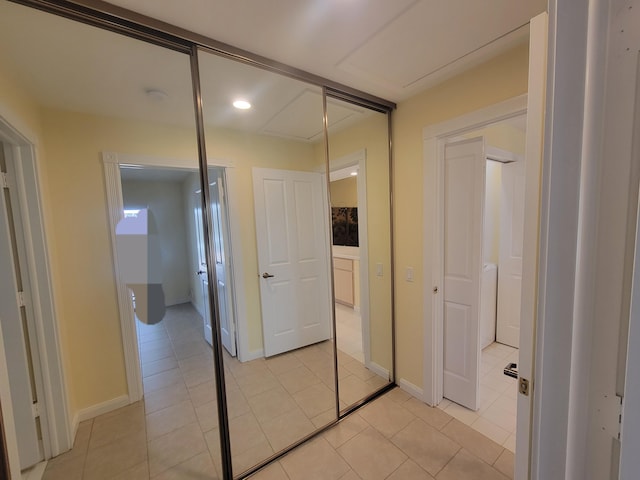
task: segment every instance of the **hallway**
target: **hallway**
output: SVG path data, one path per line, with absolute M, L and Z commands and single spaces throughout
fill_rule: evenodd
M 218 426 L 211 350 L 202 337 L 202 319 L 190 303 L 169 307 L 163 321 L 153 326 L 137 323 L 145 395 L 142 401 L 80 423 L 73 450 L 48 462 L 43 480 L 198 480 L 219 478 L 221 470 Z M 396 388 L 251 478 L 270 480 L 342 479 L 346 480 L 471 479 L 503 479 L 512 477 L 514 456 L 510 450 L 466 425 L 466 418 L 455 419 L 457 413 L 429 407 L 400 389 Z M 327 341 L 270 358 L 241 363 L 225 354 L 225 370 L 234 472 L 241 472 L 330 421 L 335 414 L 333 404 L 332 343 Z M 341 360 L 340 381 L 342 398 L 355 401 L 373 388 L 382 386 L 381 379 L 348 354 L 339 351 Z

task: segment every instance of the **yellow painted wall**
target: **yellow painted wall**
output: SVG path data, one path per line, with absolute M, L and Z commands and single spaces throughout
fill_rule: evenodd
M 43 110 L 44 147 L 47 153 L 44 171 L 48 178 L 50 189 L 49 196 L 43 200 L 51 206 L 53 229 L 48 235 L 55 240 L 56 276 L 56 298 L 59 308 L 59 321 L 66 340 L 65 354 L 69 359 L 66 372 L 72 383 L 70 394 L 77 411 L 127 394 L 127 388 L 109 232 L 104 180 L 100 152 L 104 150 L 134 154 L 175 158 L 197 158 L 194 132 L 169 127 L 99 117 L 55 110 Z
M 258 276 L 258 264 L 254 215 L 253 186 L 252 168 L 256 167 L 308 171 L 318 171 L 314 148 L 311 144 L 301 142 L 289 141 L 274 137 L 251 135 L 223 130 L 208 130 L 206 134 L 207 152 L 210 159 L 225 159 L 233 162 L 233 174 L 234 183 L 229 187 L 237 189 L 229 195 L 235 194 L 238 210 L 236 219 L 240 228 L 242 243 L 241 250 L 243 256 L 242 260 L 245 283 L 247 317 L 249 326 L 249 350 L 255 352 L 262 349 L 263 343 L 260 297 L 260 280 Z
M 330 184 L 331 205 L 335 207 L 358 207 L 357 190 L 357 177 L 349 177 L 340 180 L 332 181 Z
M 71 392 L 74 387 L 74 378 L 68 374 L 71 367 L 71 361 L 67 353 L 67 348 L 69 340 L 63 327 L 60 323 L 61 302 L 56 289 L 60 272 L 58 259 L 55 254 L 56 239 L 50 234 L 53 230 L 53 208 L 47 200 L 49 195 L 49 184 L 45 169 L 46 154 L 43 144 L 43 128 L 40 107 L 27 91 L 23 89 L 19 80 L 12 77 L 10 69 L 0 69 L 0 113 L 8 123 L 22 135 L 26 136 L 28 141 L 33 143 L 35 148 L 39 187 L 41 192 L 41 204 L 45 226 L 45 230 L 48 236 L 47 244 L 53 282 L 54 300 L 59 330 L 62 361 L 65 377 L 66 389 Z M 72 396 L 68 396 L 69 408 L 72 413 L 76 410 L 76 399 Z
M 75 385 L 71 393 L 79 410 L 127 393 L 110 244 L 105 191 L 100 152 L 107 151 L 164 158 L 185 159 L 183 166 L 197 168 L 197 154 L 194 130 L 53 110 L 44 110 L 43 120 L 47 158 L 45 169 L 51 185 L 49 201 L 54 213 L 54 235 L 57 246 L 55 254 L 60 265 L 57 285 L 61 308 L 61 322 L 68 338 L 69 374 Z M 313 147 L 307 144 L 266 137 L 241 135 L 226 131 L 207 131 L 208 157 L 232 162 L 237 190 L 229 193 L 237 199 L 243 244 L 241 248 L 246 284 L 248 318 L 250 322 L 250 351 L 262 348 L 262 338 L 253 207 L 251 166 L 302 170 L 314 164 Z
M 103 150 L 150 156 L 197 159 L 194 131 L 45 109 L 40 116 L 35 103 L 0 73 L 0 106 L 13 112 L 37 136 L 47 231 L 52 253 L 52 273 L 72 413 L 127 393 L 107 223 L 104 183 L 99 153 Z M 400 104 L 394 114 L 395 228 L 397 348 L 398 377 L 422 387 L 423 327 L 425 314 L 430 314 L 432 306 L 425 289 L 431 286 L 431 271 L 423 271 L 424 227 L 424 205 L 429 213 L 426 226 L 433 224 L 433 192 L 424 191 L 422 140 L 422 128 L 527 92 L 527 46 L 522 46 Z M 235 160 L 237 164 L 240 191 L 252 192 L 250 166 L 258 158 L 286 168 L 300 168 L 300 159 L 312 153 L 309 146 L 292 148 L 277 139 L 265 140 L 271 148 L 255 139 L 238 138 L 229 132 L 210 132 L 209 157 Z M 372 138 L 368 133 L 371 126 L 364 125 L 351 130 L 348 141 L 335 134 L 331 141 L 331 157 L 336 158 L 366 147 L 370 166 L 386 164 L 386 144 L 382 136 Z M 252 200 L 241 202 L 243 251 L 254 250 L 243 259 L 249 295 L 257 295 L 258 285 L 255 269 L 255 231 Z M 383 203 L 387 201 L 386 177 L 372 167 L 368 172 L 368 193 L 380 215 L 369 220 L 370 233 L 385 226 L 388 221 Z M 390 304 L 386 301 L 390 275 L 371 278 L 372 299 L 386 299 L 371 312 L 383 320 L 390 315 Z M 388 241 L 383 235 L 380 242 L 370 244 L 370 270 L 375 273 L 375 263 L 382 262 L 385 273 L 389 271 Z M 391 364 L 386 339 L 383 344 L 372 343 L 372 353 L 381 365 Z M 403 281 L 406 266 L 415 268 L 414 283 Z M 251 339 L 252 348 L 261 343 L 261 333 Z M 249 306 L 250 316 L 260 310 Z M 379 339 L 389 338 L 388 332 Z
M 527 89 L 528 57 L 528 46 L 522 45 L 497 57 L 450 80 L 400 103 L 394 114 L 393 135 L 394 147 L 394 176 L 395 253 L 396 279 L 397 365 L 398 377 L 422 388 L 423 384 L 424 323 L 426 315 L 432 315 L 433 306 L 429 292 L 432 286 L 431 258 L 424 259 L 423 252 L 426 245 L 431 246 L 431 236 L 424 234 L 431 231 L 430 226 L 435 225 L 435 195 L 431 188 L 426 190 L 423 163 L 423 139 L 422 132 L 424 128 L 526 93 Z M 408 282 L 403 279 L 406 267 L 414 267 L 414 282 Z M 426 272 L 423 263 L 427 261 Z
M 366 118 L 353 127 L 329 135 L 329 147 L 330 159 L 337 159 L 366 149 L 367 217 L 368 221 L 369 301 L 371 360 L 386 369 L 391 370 L 392 365 L 391 332 L 391 258 L 390 241 L 389 162 L 387 134 L 388 128 L 386 115 L 376 113 Z M 382 264 L 383 276 L 376 275 L 376 267 L 378 263 Z M 321 144 L 315 149 L 318 157 L 325 155 Z

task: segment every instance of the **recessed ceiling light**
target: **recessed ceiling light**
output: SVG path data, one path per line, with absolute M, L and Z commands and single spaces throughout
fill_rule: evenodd
M 249 109 L 251 108 L 251 104 L 247 101 L 246 100 L 238 99 L 233 102 L 233 106 L 238 109 L 245 110 Z
M 159 101 L 166 100 L 164 99 L 168 98 L 168 94 L 165 92 L 159 89 L 151 88 L 149 88 L 145 90 L 146 95 L 154 100 Z
M 357 176 L 358 174 L 358 172 L 357 171 L 353 171 L 349 174 L 352 176 Z

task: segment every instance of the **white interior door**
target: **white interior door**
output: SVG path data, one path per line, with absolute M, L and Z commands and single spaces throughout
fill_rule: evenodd
M 226 214 L 224 179 L 222 170 L 209 168 L 209 175 L 212 209 L 213 241 L 214 245 L 216 276 L 220 315 L 220 328 L 222 344 L 231 356 L 236 356 L 235 326 L 231 281 L 230 248 L 228 222 Z
M 256 231 L 257 236 L 264 346 L 265 356 L 270 356 L 322 341 L 330 338 L 330 314 L 328 240 L 325 198 L 325 187 L 322 175 L 316 173 L 254 168 L 253 173 Z
M 218 296 L 218 304 L 220 315 L 219 323 L 222 344 L 231 356 L 236 356 L 235 326 L 230 275 L 231 275 L 228 235 L 228 225 L 226 215 L 226 207 L 224 201 L 224 179 L 222 170 L 210 168 L 209 175 L 210 184 L 212 236 Z M 196 195 L 194 212 L 195 216 L 198 268 L 197 272 L 202 290 L 202 304 L 200 308 L 203 315 L 203 324 L 205 340 L 212 345 L 212 329 L 210 319 L 208 274 L 202 225 L 202 218 L 201 195 L 199 190 Z
M 521 308 L 523 242 L 524 220 L 525 180 L 525 165 L 523 161 L 518 161 L 502 165 L 502 183 L 500 205 L 500 237 L 498 283 L 497 319 L 496 340 L 501 343 L 518 348 L 519 344 Z
M 30 354 L 31 348 L 25 330 L 28 324 L 27 302 L 28 298 L 27 284 L 18 253 L 19 243 L 22 237 L 19 229 L 19 218 L 15 218 L 10 207 L 11 196 L 8 188 L 0 187 L 0 319 L 14 418 L 18 451 L 21 469 L 27 468 L 44 459 L 39 443 L 34 405 L 37 401 L 35 382 L 34 364 Z
M 206 260 L 203 227 L 203 223 L 201 192 L 198 190 L 195 194 L 194 207 L 196 237 L 197 253 L 197 262 L 196 271 L 199 278 L 199 282 L 201 290 L 200 298 L 202 303 L 198 306 L 203 319 L 203 323 L 204 339 L 212 346 L 212 331 L 209 312 L 208 273 Z
M 444 166 L 444 259 L 443 314 L 444 331 L 443 392 L 445 397 L 472 410 L 477 410 L 479 405 L 480 331 L 480 296 L 482 264 L 482 250 L 485 180 L 486 163 L 483 137 L 479 137 L 445 145 Z

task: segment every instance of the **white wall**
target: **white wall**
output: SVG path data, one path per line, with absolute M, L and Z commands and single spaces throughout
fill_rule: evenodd
M 182 193 L 182 186 L 180 182 L 157 181 L 122 181 L 123 198 L 125 208 L 148 208 L 154 215 L 158 230 L 162 259 L 163 288 L 166 306 L 174 305 L 190 301 L 190 288 L 188 264 L 189 260 L 187 246 L 186 225 L 184 215 L 185 211 Z
M 195 192 L 200 189 L 200 181 L 198 173 L 195 172 L 190 174 L 183 182 L 181 186 L 181 193 L 183 200 L 183 217 L 185 222 L 187 249 L 188 263 L 187 267 L 191 292 L 191 302 L 202 317 L 204 317 L 203 302 L 203 295 L 201 279 L 197 274 L 199 258 L 198 255 L 198 249 L 196 236 L 195 211 L 196 202 L 198 199 Z
M 485 206 L 485 210 L 483 240 L 483 255 L 485 263 L 490 263 L 499 264 L 500 228 L 500 208 L 502 169 L 502 164 L 496 161 L 486 160 Z

